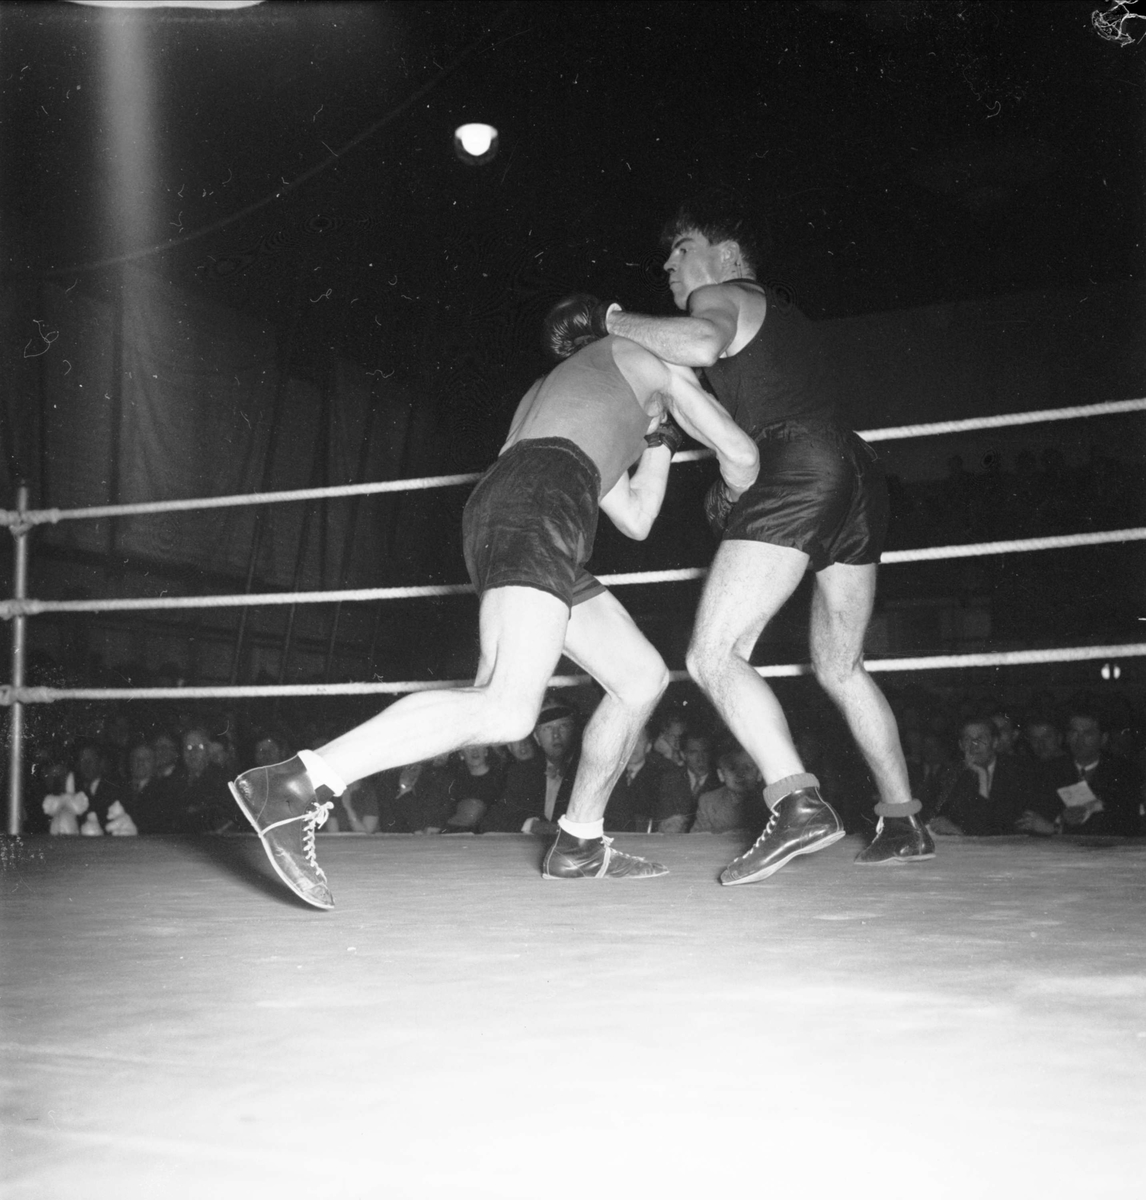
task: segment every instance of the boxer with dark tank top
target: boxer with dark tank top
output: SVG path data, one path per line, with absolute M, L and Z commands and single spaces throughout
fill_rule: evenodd
M 810 639 L 812 665 L 817 679 L 840 708 L 872 772 L 879 794 L 875 841 L 856 858 L 862 864 L 905 863 L 934 857 L 934 843 L 916 816 L 922 805 L 912 798 L 894 714 L 863 665 L 863 641 L 874 603 L 876 568 L 887 529 L 887 485 L 873 450 L 838 418 L 839 380 L 821 330 L 779 290 L 756 282 L 757 251 L 749 222 L 718 205 L 680 212 L 664 231 L 670 291 L 683 317 L 660 318 L 628 313 L 615 304 L 606 311 L 605 328 L 638 342 L 666 361 L 703 369 L 706 381 L 730 416 L 757 444 L 761 468 L 756 483 L 738 498 L 717 481 L 706 500 L 706 512 L 722 539 L 705 584 L 688 657 L 689 670 L 763 774 L 772 819 L 757 841 L 723 871 L 722 883 L 739 884 L 765 879 L 797 856 L 824 849 L 845 835 L 844 823 L 802 764 L 777 697 L 748 661 L 761 632 L 795 590 L 808 568 L 815 572 Z

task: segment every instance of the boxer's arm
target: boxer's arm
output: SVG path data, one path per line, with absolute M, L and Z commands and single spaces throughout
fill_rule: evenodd
M 623 534 L 635 540 L 647 539 L 664 498 L 672 455 L 671 449 L 663 444 L 649 448 L 643 453 L 633 474 L 623 473 L 608 494 L 601 499 L 600 508 Z
M 687 367 L 664 364 L 669 377 L 667 388 L 669 410 L 685 432 L 716 453 L 721 473 L 732 499 L 736 499 L 755 482 L 759 469 L 759 455 L 756 445 L 735 423 L 724 408 L 710 395 L 701 389 L 692 370 Z
M 632 313 L 611 306 L 606 315 L 606 325 L 610 333 L 629 338 L 668 362 L 694 367 L 708 366 L 714 364 L 736 336 L 743 293 L 738 288 L 715 284 L 696 289 L 689 298 L 689 315 L 681 317 L 655 317 Z

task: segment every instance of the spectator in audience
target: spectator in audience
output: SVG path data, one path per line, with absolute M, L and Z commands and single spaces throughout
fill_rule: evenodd
M 663 712 L 656 726 L 656 731 L 653 744 L 654 751 L 676 766 L 685 766 L 681 743 L 686 727 L 686 720 L 683 712 L 676 708 L 669 708 Z
M 1063 734 L 1054 718 L 1041 714 L 1034 714 L 1026 721 L 1023 731 L 1024 740 L 1030 755 L 1037 763 L 1052 764 L 1057 760 L 1066 758 L 1066 752 L 1063 746 Z
M 268 766 L 290 757 L 293 752 L 293 745 L 284 730 L 272 728 L 261 728 L 255 731 L 253 739 L 253 762 L 255 766 Z
M 222 770 L 225 776 L 229 779 L 239 770 L 238 754 L 231 736 L 229 732 L 223 732 L 211 737 L 208 743 L 208 758 L 210 763 Z
M 934 834 L 977 836 L 1013 834 L 1017 832 L 1046 833 L 1031 817 L 1052 821 L 1055 814 L 1039 791 L 1039 782 L 1030 765 L 1016 755 L 998 756 L 998 733 L 990 716 L 968 718 L 962 725 L 959 744 L 963 759 L 951 767 L 941 786 L 935 813 L 928 823 Z
M 690 818 L 694 803 L 688 790 L 686 769 L 673 765 L 652 750 L 651 730 L 647 725 L 640 732 L 623 774 L 615 786 L 605 813 L 605 829 L 611 832 L 666 832 L 665 825 L 679 820 L 683 827 L 668 828 L 668 832 L 682 832 Z
M 164 780 L 172 778 L 177 773 L 180 763 L 180 757 L 179 744 L 176 738 L 166 731 L 162 731 L 152 738 L 152 746 L 155 758 L 155 775 L 157 779 Z
M 996 754 L 1001 755 L 1009 755 L 1015 753 L 1019 737 L 1019 731 L 1010 714 L 1005 707 L 998 706 L 991 712 L 991 720 L 996 730 Z
M 325 823 L 319 830 L 323 833 L 374 833 L 379 829 L 380 807 L 377 791 L 377 776 L 370 776 L 349 784 L 341 796 L 332 798 L 332 807 Z
M 505 749 L 510 757 L 518 761 L 525 761 L 537 756 L 538 750 L 535 740 L 531 736 L 520 740 L 506 744 Z
M 503 797 L 485 815 L 478 827 L 481 832 L 521 832 L 550 835 L 558 831 L 556 823 L 568 806 L 579 756 L 579 727 L 575 710 L 559 701 L 551 700 L 544 705 L 532 732 L 541 753 L 535 758 L 511 764 L 507 773 Z
M 767 811 L 763 798 L 762 777 L 752 757 L 739 745 L 731 744 L 718 755 L 717 775 L 721 784 L 719 788 L 703 793 L 699 798 L 696 816 L 691 827 L 691 833 L 720 833 L 740 831 L 756 836 L 765 824 Z
M 80 823 L 80 834 L 97 837 L 106 831 L 110 811 L 114 805 L 117 818 L 122 812 L 122 804 L 127 795 L 123 785 L 108 777 L 109 757 L 105 746 L 96 740 L 88 739 L 78 743 L 76 759 L 76 790 L 85 792 L 90 807 Z
M 692 812 L 701 794 L 719 787 L 719 781 L 713 769 L 712 756 L 712 737 L 702 730 L 686 730 L 681 741 L 681 749 L 687 776 L 689 792 L 693 802 Z
M 934 813 L 939 797 L 939 791 L 942 781 L 950 766 L 951 758 L 947 745 L 947 740 L 934 730 L 926 729 L 920 733 L 918 758 L 907 759 L 912 794 L 922 802 L 924 814 Z
M 192 725 L 184 731 L 181 740 L 182 768 L 170 776 L 166 785 L 170 790 L 168 798 L 174 832 L 198 833 L 221 832 L 236 825 L 239 814 L 228 789 L 228 778 L 222 769 L 209 760 L 209 734 L 203 726 Z
M 450 793 L 452 774 L 450 767 L 451 754 L 447 753 L 434 758 L 382 773 L 377 777 L 380 805 L 379 832 L 396 833 L 436 834 L 442 832 L 454 806 Z
M 450 786 L 450 795 L 453 808 L 446 822 L 446 831 L 463 832 L 474 832 L 489 808 L 501 798 L 505 787 L 505 769 L 497 759 L 490 755 L 490 747 L 483 745 L 463 747 L 459 754 L 459 761 L 455 767 Z
M 1068 714 L 1066 741 L 1069 754 L 1056 762 L 1051 781 L 1060 802 L 1059 814 L 1064 832 L 1111 836 L 1139 836 L 1142 832 L 1142 778 L 1136 765 L 1106 751 L 1108 737 L 1100 711 L 1085 704 L 1075 704 Z
M 132 745 L 128 752 L 128 768 L 129 778 L 126 787 L 126 794 L 108 832 L 124 835 L 152 833 L 162 804 L 162 786 L 155 776 L 155 758 L 152 746 L 146 741 L 141 740 Z

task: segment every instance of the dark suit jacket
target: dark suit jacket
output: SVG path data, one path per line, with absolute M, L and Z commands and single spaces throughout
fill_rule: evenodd
M 89 797 L 89 812 L 94 812 L 98 817 L 101 827 L 106 829 L 108 818 L 108 811 L 113 803 L 118 802 L 130 813 L 129 791 L 124 785 L 115 780 L 105 777 L 101 777 L 94 793 L 90 789 L 90 785 L 85 785 L 77 780 L 77 790 L 83 790 Z M 86 814 L 78 819 L 81 826 L 87 818 Z
M 977 773 L 960 763 L 952 765 L 941 784 L 935 815 L 948 816 L 967 836 L 990 836 L 1016 833 L 1015 822 L 1029 809 L 1053 820 L 1058 813 L 1045 794 L 1040 792 L 1038 775 L 1026 760 L 1007 755 L 997 757 L 992 782 L 990 798 L 980 797 Z
M 537 753 L 532 759 L 511 763 L 506 772 L 504 796 L 489 807 L 478 826 L 478 832 L 520 832 L 526 821 L 534 817 L 545 820 L 546 774 L 546 757 Z M 553 821 L 565 813 L 569 803 L 579 756 L 576 752 L 567 760 L 552 817 Z
M 632 832 L 647 832 L 651 826 L 654 830 L 662 819 L 678 814 L 693 814 L 696 802 L 691 793 L 686 769 L 673 764 L 658 754 L 650 753 L 639 772 L 630 781 L 623 772 L 614 788 L 605 811 L 605 829 L 609 831 Z
M 1129 760 L 1103 753 L 1093 774 L 1087 781 L 1092 792 L 1103 802 L 1104 811 L 1092 814 L 1080 826 L 1064 825 L 1063 832 L 1100 836 L 1140 836 L 1142 832 L 1140 809 L 1142 801 L 1142 779 L 1137 766 Z M 1079 774 L 1073 759 L 1068 755 L 1060 760 L 1055 760 L 1049 776 L 1051 789 L 1055 789 L 1079 782 Z M 1053 799 L 1058 805 L 1057 814 L 1061 815 L 1066 809 L 1056 792 L 1052 791 Z

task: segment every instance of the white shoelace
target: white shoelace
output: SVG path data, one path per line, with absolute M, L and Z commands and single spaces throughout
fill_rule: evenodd
M 749 857 L 753 852 L 768 835 L 772 830 L 778 818 L 778 813 L 773 809 L 768 823 L 763 831 L 750 848 L 737 858 L 733 860 L 734 863 L 739 862 Z
M 324 825 L 333 807 L 333 802 L 327 802 L 320 804 L 316 802 L 315 806 L 303 815 L 303 846 L 304 854 L 309 864 L 320 874 L 322 873 L 316 862 L 315 839 L 316 829 Z

